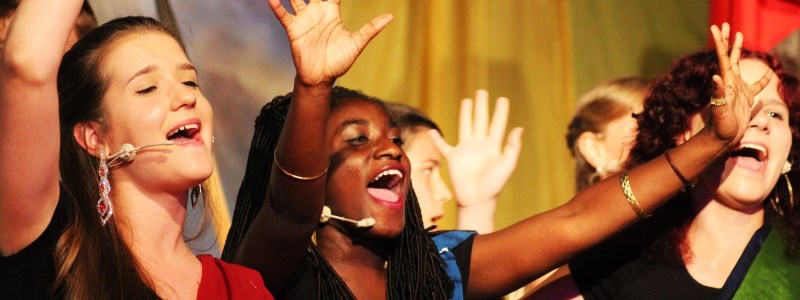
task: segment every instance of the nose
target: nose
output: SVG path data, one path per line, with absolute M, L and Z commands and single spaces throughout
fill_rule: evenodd
M 769 131 L 769 118 L 766 113 L 762 112 L 759 112 L 752 118 L 749 124 L 749 128 L 754 128 L 758 130 L 764 131 L 768 133 Z
M 403 151 L 400 146 L 395 143 L 392 139 L 386 137 L 380 144 L 378 149 L 375 153 L 376 158 L 387 158 L 399 161 L 403 155 Z
M 184 85 L 183 83 L 179 83 L 179 85 L 175 90 L 175 94 L 172 101 L 171 106 L 172 110 L 177 110 L 186 107 L 192 108 L 195 107 L 197 100 L 197 92 L 195 87 Z
M 433 174 L 431 174 L 432 178 L 432 188 L 435 201 L 437 204 L 439 209 L 441 209 L 443 204 L 453 199 L 453 195 L 452 193 L 438 171 Z

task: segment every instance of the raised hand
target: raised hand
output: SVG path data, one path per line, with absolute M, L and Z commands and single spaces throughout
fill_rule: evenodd
M 716 87 L 713 94 L 710 126 L 717 137 L 726 142 L 729 146 L 737 144 L 743 136 L 749 124 L 754 104 L 754 98 L 769 82 L 773 75 L 772 70 L 768 70 L 761 79 L 751 85 L 744 82 L 741 77 L 739 67 L 743 37 L 740 31 L 736 33 L 733 45 L 729 51 L 729 40 L 730 28 L 727 23 L 723 23 L 721 30 L 715 25 L 711 26 L 711 31 L 717 51 L 720 74 L 712 76 Z
M 269 4 L 274 13 L 286 30 L 290 43 L 294 63 L 297 70 L 297 76 L 301 83 L 311 86 L 324 83 L 331 84 L 338 77 L 342 75 L 350 68 L 369 41 L 377 35 L 394 18 L 389 13 L 376 17 L 356 32 L 352 33 L 345 30 L 342 24 L 339 7 L 341 0 L 310 0 L 308 4 L 303 0 L 290 0 L 291 7 L 296 14 L 292 15 L 283 6 L 279 0 L 269 0 Z
M 464 208 L 489 203 L 493 206 L 499 194 L 515 169 L 520 152 L 522 128 L 513 128 L 509 134 L 504 149 L 502 145 L 508 116 L 509 106 L 509 99 L 501 97 L 497 99 L 493 117 L 489 121 L 488 94 L 485 90 L 478 90 L 476 94 L 473 120 L 473 102 L 470 98 L 462 100 L 460 112 L 458 144 L 454 147 L 448 144 L 435 129 L 429 132 L 436 146 L 446 159 L 452 184 L 456 195 L 458 206 Z

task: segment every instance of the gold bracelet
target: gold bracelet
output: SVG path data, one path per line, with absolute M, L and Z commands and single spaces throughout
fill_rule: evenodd
M 312 176 L 307 177 L 294 174 L 283 168 L 278 161 L 277 157 L 276 152 L 273 152 L 273 156 L 275 165 L 283 174 L 291 178 L 298 180 L 305 181 L 309 181 L 317 179 L 323 177 L 328 171 L 328 169 L 330 165 L 330 161 L 328 159 L 328 163 L 324 171 L 318 175 Z
M 620 182 L 623 193 L 625 196 L 628 203 L 631 207 L 637 214 L 641 218 L 647 218 L 651 216 L 651 214 L 647 212 L 640 207 L 638 202 L 632 191 L 629 180 L 627 170 L 624 170 L 620 176 Z

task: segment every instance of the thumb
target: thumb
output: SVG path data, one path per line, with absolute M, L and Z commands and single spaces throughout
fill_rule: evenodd
M 438 130 L 431 129 L 427 132 L 432 140 L 435 146 L 442 155 L 446 157 L 453 151 L 453 147 L 446 142 L 441 135 Z

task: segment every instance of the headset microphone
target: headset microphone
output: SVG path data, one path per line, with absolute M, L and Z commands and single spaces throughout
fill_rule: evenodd
M 146 148 L 160 146 L 165 146 L 174 145 L 174 142 L 170 141 L 166 142 L 146 145 L 134 148 L 134 146 L 128 143 L 123 144 L 118 152 L 107 157 L 107 163 L 109 168 L 119 165 L 126 162 L 130 162 L 134 160 L 136 155 L 136 151 Z
M 327 223 L 331 218 L 334 219 L 355 224 L 358 228 L 368 228 L 373 226 L 376 224 L 376 220 L 373 218 L 366 218 L 359 220 L 355 220 L 339 216 L 333 215 L 330 208 L 327 206 L 323 206 L 322 213 L 320 219 L 320 223 Z

